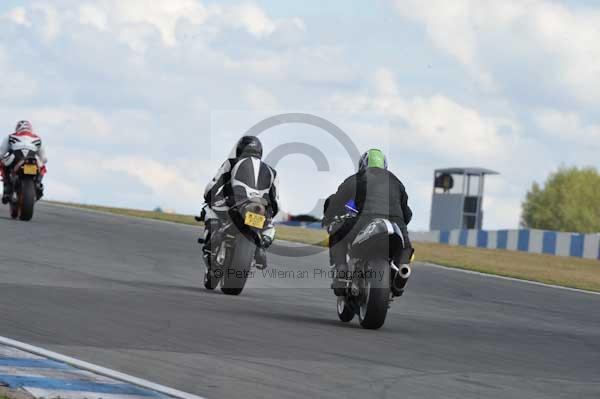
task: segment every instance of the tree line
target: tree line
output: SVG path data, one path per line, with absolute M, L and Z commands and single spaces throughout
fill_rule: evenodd
M 524 227 L 537 229 L 584 233 L 600 233 L 600 175 L 596 169 L 592 167 L 579 169 L 575 167 L 562 167 L 556 172 L 551 174 L 543 185 L 534 182 L 522 205 L 522 219 L 521 223 Z

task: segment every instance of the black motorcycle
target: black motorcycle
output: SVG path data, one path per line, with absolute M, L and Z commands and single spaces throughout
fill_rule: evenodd
M 213 290 L 220 284 L 222 292 L 228 295 L 239 295 L 243 290 L 247 280 L 251 273 L 251 269 L 255 264 L 255 255 L 257 246 L 262 245 L 263 240 L 262 233 L 270 224 L 270 218 L 267 201 L 261 198 L 254 198 L 241 201 L 230 209 L 228 221 L 219 223 L 218 227 L 212 232 L 209 246 L 210 252 L 204 254 L 204 260 L 206 268 L 204 283 L 206 289 Z
M 350 322 L 357 314 L 361 327 L 368 329 L 378 329 L 384 325 L 389 305 L 393 298 L 401 296 L 411 273 L 411 263 L 414 257 L 414 250 L 405 243 L 404 235 L 398 225 L 386 219 L 376 218 L 364 227 L 349 246 L 348 275 L 346 279 L 342 279 L 346 284 L 342 295 L 337 297 L 337 312 L 341 321 Z M 335 223 L 342 223 L 346 220 L 355 217 L 355 215 L 347 215 L 333 220 L 328 229 L 335 228 Z M 400 259 L 400 265 L 394 264 L 394 259 Z
M 14 219 L 19 219 L 23 221 L 28 221 L 32 219 L 34 212 L 34 203 L 42 197 L 42 167 L 38 160 L 38 154 L 36 150 L 21 149 L 17 149 L 12 151 L 4 160 L 8 174 L 5 178 L 9 179 L 9 185 L 12 191 L 9 203 L 11 217 Z

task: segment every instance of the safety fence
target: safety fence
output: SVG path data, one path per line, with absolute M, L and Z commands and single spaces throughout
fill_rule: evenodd
M 529 229 L 521 229 L 519 230 L 500 230 L 496 231 L 474 230 L 463 230 L 416 232 L 411 232 L 411 239 L 416 242 L 427 242 L 461 246 L 518 251 L 533 253 L 575 257 L 600 260 L 600 234 L 585 234 L 548 231 Z
M 600 260 L 600 234 L 585 234 L 560 232 L 531 229 L 521 229 L 517 230 L 499 230 L 495 231 L 477 230 L 458 230 L 444 231 L 410 232 L 411 240 L 415 242 L 425 242 L 447 244 L 449 245 L 508 250 L 560 256 L 575 257 Z M 321 222 L 305 222 L 287 221 L 278 224 L 297 227 L 315 229 L 322 229 Z

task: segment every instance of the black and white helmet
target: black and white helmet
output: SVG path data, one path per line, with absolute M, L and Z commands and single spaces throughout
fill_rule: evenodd
M 243 156 L 249 156 L 261 159 L 263 154 L 263 150 L 262 145 L 260 141 L 257 137 L 253 136 L 243 136 L 238 142 L 236 148 L 236 158 L 239 158 Z

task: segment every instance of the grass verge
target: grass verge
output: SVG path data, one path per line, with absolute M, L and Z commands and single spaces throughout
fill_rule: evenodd
M 78 208 L 104 212 L 127 216 L 172 222 L 183 224 L 199 226 L 200 224 L 196 221 L 192 215 L 184 215 L 159 212 L 133 209 L 102 206 L 53 201 L 44 201 L 47 203 Z
M 513 251 L 460 247 L 436 244 L 415 243 L 417 260 L 435 263 L 440 265 L 527 280 L 568 287 L 600 292 L 600 261 L 594 260 L 527 253 Z
M 0 399 L 34 399 L 34 396 L 27 392 L 22 389 L 13 389 L 2 386 L 0 386 Z
M 600 261 L 593 260 L 526 253 L 511 251 L 461 247 L 436 244 L 415 243 L 417 261 L 428 262 L 450 267 L 515 278 L 574 288 L 600 292 Z M 57 202 L 50 202 L 57 204 L 107 212 L 123 215 L 194 225 L 198 225 L 193 216 L 162 213 L 158 212 Z M 286 226 L 278 226 L 276 238 L 282 240 L 325 246 L 327 241 L 327 234 L 321 230 L 306 229 Z

